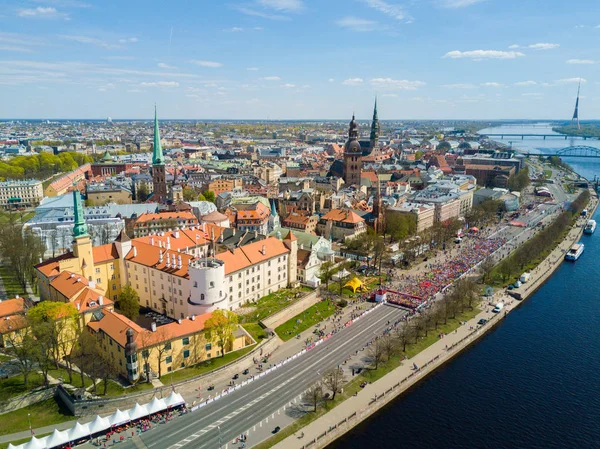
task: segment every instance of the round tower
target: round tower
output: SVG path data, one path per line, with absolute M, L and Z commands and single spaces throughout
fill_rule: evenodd
M 199 315 L 212 312 L 217 309 L 227 309 L 227 299 L 225 269 L 224 262 L 218 259 L 212 258 L 206 258 L 193 261 L 189 266 L 189 273 L 191 285 L 191 293 L 188 299 L 188 307 L 189 315 Z

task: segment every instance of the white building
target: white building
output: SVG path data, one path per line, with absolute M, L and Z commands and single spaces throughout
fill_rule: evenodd
M 36 180 L 7 180 L 9 181 L 0 182 L 0 206 L 6 208 L 29 207 L 33 207 L 38 205 L 44 196 L 42 181 Z

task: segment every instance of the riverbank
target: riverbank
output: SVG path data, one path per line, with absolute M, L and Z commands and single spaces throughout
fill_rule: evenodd
M 524 300 L 528 298 L 547 280 L 563 261 L 565 252 L 581 237 L 586 219 L 578 218 L 576 223 L 562 242 L 531 273 L 531 277 L 522 293 L 523 300 L 519 301 L 507 295 L 504 291 L 496 293 L 489 304 L 493 304 L 501 301 L 506 304 L 502 314 L 493 314 L 489 306 L 474 318 L 451 334 L 438 341 L 405 363 L 376 382 L 367 386 L 356 396 L 344 402 L 344 407 L 337 407 L 306 426 L 302 430 L 303 438 L 293 435 L 272 446 L 277 449 L 298 448 L 323 448 L 377 411 L 429 374 L 483 336 Z M 598 198 L 594 191 L 588 207 L 592 216 L 598 206 Z M 489 322 L 482 326 L 476 324 L 482 317 Z M 419 366 L 419 370 L 412 370 L 413 364 Z

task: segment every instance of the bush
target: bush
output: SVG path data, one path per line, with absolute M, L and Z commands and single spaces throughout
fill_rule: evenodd
M 348 301 L 345 299 L 341 299 L 337 302 L 337 306 L 344 308 L 348 305 Z

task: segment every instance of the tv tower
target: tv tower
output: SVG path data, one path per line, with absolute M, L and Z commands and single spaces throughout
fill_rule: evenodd
M 581 130 L 580 125 L 578 113 L 579 99 L 581 80 L 581 78 L 579 81 L 576 102 L 574 111 L 573 116 L 571 121 L 571 125 L 573 125 L 573 122 L 576 120 L 578 130 Z

